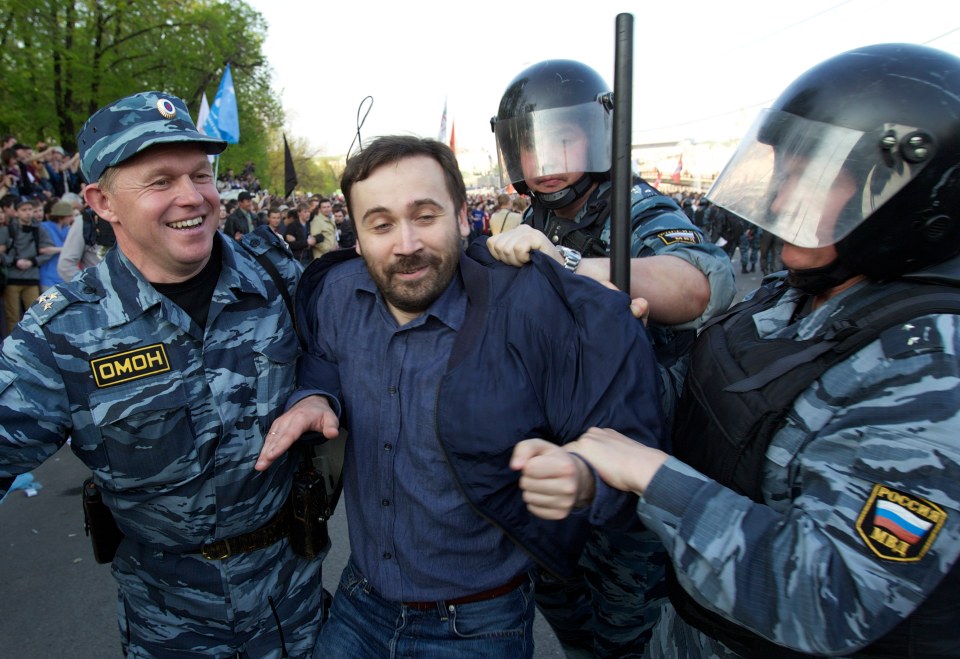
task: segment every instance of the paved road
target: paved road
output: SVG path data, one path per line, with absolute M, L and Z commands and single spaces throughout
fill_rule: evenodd
M 0 507 L 0 636 L 3 648 L 0 654 L 25 659 L 49 659 L 53 657 L 70 657 L 74 659 L 100 659 L 120 656 L 115 610 L 115 590 L 109 567 L 94 563 L 88 539 L 83 534 L 79 487 L 88 472 L 66 447 L 33 473 L 43 487 L 38 495 L 29 498 L 21 491 L 13 492 Z M 335 545 L 325 564 L 324 581 L 329 591 L 334 592 L 339 575 L 349 553 L 344 515 L 339 512 L 332 521 L 331 533 Z M 538 659 L 551 659 L 564 657 L 548 625 L 538 616 L 535 632 Z M 740 274 L 737 260 L 738 300 L 759 283 L 760 274 Z
M 13 491 L 0 508 L 0 656 L 34 659 L 69 657 L 73 659 L 102 659 L 121 656 L 116 620 L 116 590 L 109 566 L 96 564 L 87 538 L 83 532 L 79 485 L 89 472 L 66 446 L 33 473 L 42 488 L 36 496 L 27 498 L 22 491 Z M 339 511 L 330 522 L 334 546 L 324 565 L 324 585 L 335 593 L 337 581 L 349 553 L 344 515 Z M 541 659 L 558 659 L 564 656 L 551 630 L 539 617 L 535 626 L 536 658 Z

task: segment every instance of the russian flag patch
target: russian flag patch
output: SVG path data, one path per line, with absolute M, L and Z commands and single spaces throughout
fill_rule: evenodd
M 946 520 L 947 514 L 941 507 L 925 499 L 895 489 L 885 485 L 875 484 L 870 495 L 856 522 L 857 531 L 872 552 L 882 559 L 897 561 L 919 561 L 929 549 Z

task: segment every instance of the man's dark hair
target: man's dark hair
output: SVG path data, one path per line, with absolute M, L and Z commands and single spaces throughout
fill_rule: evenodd
M 19 199 L 18 195 L 9 194 L 5 194 L 0 200 L 0 208 L 14 207 L 15 208 Z
M 453 201 L 455 213 L 459 213 L 467 199 L 465 185 L 455 156 L 448 146 L 436 140 L 409 136 L 384 136 L 376 139 L 358 153 L 348 160 L 342 176 L 340 185 L 350 216 L 356 218 L 351 201 L 351 189 L 354 184 L 369 177 L 374 170 L 384 165 L 394 163 L 403 159 L 418 156 L 425 156 L 433 159 L 440 165 L 444 173 L 447 191 Z

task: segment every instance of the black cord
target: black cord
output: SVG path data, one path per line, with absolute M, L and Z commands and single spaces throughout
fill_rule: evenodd
M 276 622 L 279 635 L 281 650 L 281 658 L 289 658 L 285 644 L 283 632 L 280 619 L 272 596 L 268 596 L 268 602 Z
M 347 159 L 351 158 L 350 157 L 355 144 L 357 146 L 362 153 L 363 148 L 360 130 L 371 110 L 374 100 L 372 95 L 369 95 L 362 99 L 358 107 L 357 118 L 357 123 L 356 134 L 347 152 Z M 363 109 L 364 105 L 369 99 L 369 104 L 363 113 L 363 117 L 360 116 Z

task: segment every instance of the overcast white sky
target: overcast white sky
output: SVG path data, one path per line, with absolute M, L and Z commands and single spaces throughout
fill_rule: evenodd
M 304 139 L 324 155 L 345 155 L 355 134 L 359 104 L 365 96 L 373 96 L 373 105 L 360 132 L 364 139 L 383 134 L 407 133 L 436 138 L 446 98 L 449 123 L 455 124 L 457 151 L 483 149 L 496 153 L 489 122 L 508 83 L 527 65 L 550 58 L 576 59 L 592 66 L 613 85 L 616 15 L 629 12 L 634 18 L 633 143 L 740 136 L 758 112 L 803 71 L 834 54 L 862 45 L 894 41 L 927 44 L 960 56 L 960 0 L 807 0 L 799 3 L 776 0 L 689 0 L 685 2 L 502 0 L 440 3 L 417 0 L 338 0 L 330 3 L 295 0 L 248 0 L 265 18 L 269 26 L 265 52 L 274 71 L 274 87 L 286 112 L 288 133 Z

